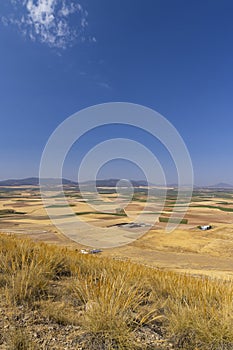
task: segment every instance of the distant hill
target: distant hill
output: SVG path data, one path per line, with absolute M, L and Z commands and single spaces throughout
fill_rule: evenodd
M 96 180 L 96 186 L 99 187 L 116 187 L 117 183 L 121 180 L 119 179 L 105 179 L 101 180 Z M 146 186 L 148 185 L 147 181 L 141 180 L 130 180 L 131 184 L 135 187 Z M 94 182 L 95 184 L 95 181 L 88 181 L 80 183 L 80 185 L 84 185 L 86 186 L 90 184 L 91 186 Z
M 39 184 L 39 178 L 37 177 L 29 177 L 31 178 L 17 179 L 9 179 L 1 181 L 0 182 L 0 186 L 38 186 Z M 120 179 L 106 179 L 102 180 L 96 180 L 96 186 L 99 187 L 115 187 Z M 147 182 L 143 180 L 130 180 L 132 184 L 134 187 L 147 186 Z M 78 183 L 74 181 L 63 178 L 61 182 L 65 185 L 78 185 Z M 45 183 L 50 184 L 55 184 L 59 182 L 59 180 L 58 179 L 54 179 L 50 178 L 52 179 L 45 179 Z M 83 182 L 80 184 L 86 186 L 94 184 L 93 183 L 93 181 L 85 181 L 87 182 Z
M 38 186 L 39 184 L 39 178 L 37 177 L 28 177 L 30 178 L 18 179 L 9 179 L 1 181 L 0 182 L 0 186 Z M 117 183 L 121 180 L 119 179 L 104 179 L 100 180 L 96 180 L 96 186 L 99 187 L 116 187 Z M 233 189 L 233 185 L 226 183 L 218 183 L 218 184 L 206 186 L 194 186 L 194 188 L 219 189 Z M 147 181 L 143 180 L 130 180 L 131 183 L 133 187 L 140 187 L 140 186 L 144 187 L 148 186 L 148 185 Z M 65 178 L 63 178 L 62 181 L 63 185 L 78 185 L 78 182 L 73 181 Z M 56 184 L 60 182 L 60 180 L 51 178 L 47 178 L 49 179 L 45 179 L 45 183 L 48 184 Z M 94 181 L 86 181 L 79 184 L 84 186 L 93 185 Z M 169 184 L 166 186 L 171 187 L 176 187 L 179 185 L 175 184 Z M 148 184 L 151 185 L 153 184 Z
M 30 177 L 32 178 L 16 179 L 11 179 L 0 181 L 0 186 L 38 186 L 39 184 L 39 178 L 37 177 Z M 66 179 L 62 179 L 62 183 L 65 184 L 69 184 L 73 185 L 77 184 L 76 182 Z M 46 183 L 49 183 L 54 184 L 58 183 L 58 179 L 45 179 Z
M 219 183 L 214 185 L 208 186 L 207 187 L 209 188 L 226 189 L 232 188 L 233 190 L 233 185 L 226 183 Z

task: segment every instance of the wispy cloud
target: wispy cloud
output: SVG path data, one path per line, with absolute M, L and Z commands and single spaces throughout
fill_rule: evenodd
M 97 82 L 97 85 L 101 87 L 102 88 L 110 90 L 111 88 L 111 86 L 106 82 Z
M 16 25 L 22 34 L 34 41 L 39 41 L 51 47 L 65 49 L 79 40 L 82 42 L 87 40 L 89 41 L 96 42 L 96 38 L 87 34 L 88 20 L 87 22 L 88 13 L 78 1 L 66 0 L 10 0 L 12 7 L 10 15 L 1 18 L 3 25 Z

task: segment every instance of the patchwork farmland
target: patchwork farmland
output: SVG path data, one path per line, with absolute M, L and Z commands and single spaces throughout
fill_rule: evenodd
M 106 228 L 120 232 L 122 226 L 133 222 L 144 209 L 143 224 L 151 223 L 146 233 L 129 244 L 102 250 L 102 255 L 109 256 L 119 259 L 128 259 L 152 266 L 176 271 L 222 277 L 232 277 L 233 257 L 233 194 L 232 190 L 216 189 L 195 189 L 187 212 L 182 220 L 170 217 L 174 210 L 179 211 L 185 204 L 181 202 L 176 204 L 177 192 L 175 188 L 166 189 L 166 194 L 163 207 L 155 211 L 154 203 L 159 200 L 156 195 L 147 201 L 148 188 L 144 187 L 135 188 L 135 192 L 123 211 L 116 211 L 117 199 L 117 194 L 114 187 L 98 187 L 99 199 L 94 198 L 92 193 L 85 192 L 84 197 L 77 186 L 65 185 L 64 188 L 68 206 L 81 222 L 89 223 L 92 229 L 92 234 L 97 237 L 101 233 L 101 229 Z M 86 247 L 66 237 L 51 221 L 43 205 L 38 186 L 8 186 L 0 188 L 0 232 L 29 236 L 35 241 L 42 241 L 54 244 L 81 249 Z M 59 209 L 59 215 L 58 220 L 64 221 L 66 215 L 62 215 L 64 204 L 59 197 L 53 199 L 53 210 Z M 173 232 L 167 234 L 165 230 L 168 220 L 179 224 Z M 213 229 L 206 231 L 199 230 L 199 225 L 211 225 Z M 77 235 L 83 235 L 76 226 Z M 135 228 L 130 228 L 130 229 L 133 233 Z

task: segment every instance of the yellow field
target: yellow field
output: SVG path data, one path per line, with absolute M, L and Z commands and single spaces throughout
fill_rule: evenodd
M 144 236 L 127 245 L 104 250 L 102 255 L 122 259 L 131 259 L 151 266 L 195 274 L 206 274 L 212 276 L 228 278 L 233 276 L 233 211 L 233 194 L 224 192 L 208 192 L 195 193 L 189 209 L 185 216 L 189 224 L 181 224 L 171 233 L 165 233 L 165 223 L 157 221 Z M 0 211 L 8 209 L 15 210 L 15 213 L 0 215 L 0 232 L 28 235 L 35 241 L 42 241 L 72 247 L 79 249 L 82 245 L 72 241 L 61 233 L 50 220 L 40 198 L 39 189 L 34 187 L 0 188 Z M 67 198 L 73 212 L 81 214 L 77 218 L 90 224 L 91 234 L 96 237 L 101 233 L 101 229 L 106 227 L 117 234 L 122 229 L 112 226 L 121 223 L 125 223 L 133 221 L 144 207 L 143 201 L 146 197 L 144 193 L 139 193 L 135 199 L 126 208 L 127 216 L 120 216 L 105 214 L 97 214 L 95 208 L 88 202 L 79 197 L 75 191 L 68 192 Z M 116 195 L 113 193 L 101 194 L 102 201 L 101 208 L 105 211 L 116 199 Z M 166 217 L 172 211 L 173 193 L 165 204 L 162 215 Z M 213 229 L 206 231 L 202 231 L 196 226 L 211 224 Z M 80 237 L 85 236 L 86 232 L 81 232 L 76 226 L 77 233 Z M 55 201 L 59 207 L 60 201 L 58 197 Z M 61 222 L 66 219 L 60 217 Z

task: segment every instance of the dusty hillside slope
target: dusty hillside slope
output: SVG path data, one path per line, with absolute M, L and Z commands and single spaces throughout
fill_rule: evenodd
M 229 281 L 211 280 L 207 278 L 196 278 L 172 272 L 153 269 L 129 262 L 117 261 L 111 258 L 83 255 L 74 250 L 39 243 L 9 235 L 0 235 L 0 284 L 1 288 L 0 349 L 7 349 L 153 349 L 228 350 L 233 348 L 233 322 L 232 311 L 233 283 Z

